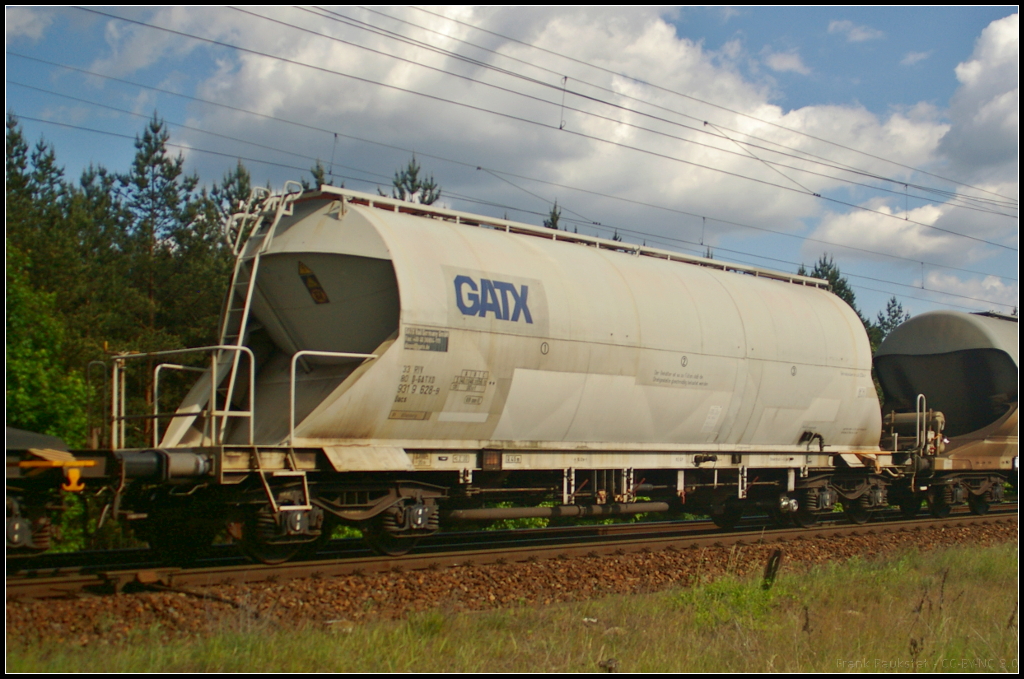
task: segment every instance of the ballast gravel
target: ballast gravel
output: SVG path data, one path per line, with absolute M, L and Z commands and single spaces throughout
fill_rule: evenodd
M 120 644 L 138 631 L 158 628 L 164 638 L 199 636 L 226 623 L 246 618 L 268 622 L 303 623 L 341 631 L 370 620 L 399 618 L 417 611 L 434 610 L 453 612 L 580 601 L 615 594 L 646 593 L 677 587 L 729 573 L 739 576 L 761 573 L 776 544 L 704 548 L 455 567 L 209 587 L 182 590 L 6 602 L 7 642 L 20 645 L 53 642 L 73 645 Z M 910 549 L 924 550 L 955 545 L 990 545 L 1017 541 L 1017 522 L 920 531 L 797 540 L 785 543 L 779 579 L 817 565 L 855 557 L 874 558 Z

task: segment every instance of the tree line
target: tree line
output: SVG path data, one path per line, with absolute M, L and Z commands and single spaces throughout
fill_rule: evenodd
M 7 425 L 62 437 L 74 447 L 86 444 L 90 402 L 98 425 L 103 370 L 88 371 L 89 363 L 121 351 L 158 351 L 215 343 L 218 319 L 233 258 L 219 231 L 222 217 L 248 196 L 251 178 L 241 163 L 210 189 L 199 189 L 199 177 L 184 173 L 184 158 L 168 153 L 166 127 L 155 115 L 135 141 L 136 154 L 130 167 L 120 174 L 98 166 L 88 166 L 76 183 L 66 178 L 52 146 L 43 140 L 30 147 L 15 117 L 8 115 L 6 133 Z

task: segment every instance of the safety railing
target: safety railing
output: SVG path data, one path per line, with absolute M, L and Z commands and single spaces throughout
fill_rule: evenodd
M 204 420 L 204 437 L 216 445 L 221 443 L 226 427 L 217 428 L 218 418 L 237 417 L 248 417 L 248 443 L 252 446 L 254 438 L 254 418 L 255 364 L 253 352 L 246 346 L 216 345 L 205 347 L 119 355 L 113 358 L 111 386 L 111 449 L 119 449 L 125 447 L 128 420 L 153 420 L 153 446 L 159 445 L 159 420 L 166 419 L 203 416 Z M 198 368 L 176 364 L 162 363 L 154 367 L 152 413 L 143 415 L 127 415 L 127 362 L 142 359 L 151 359 L 207 352 L 211 354 L 209 368 Z M 166 369 L 210 372 L 210 392 L 204 409 L 200 401 L 198 410 L 185 412 L 161 413 L 159 409 L 159 373 Z M 249 374 L 248 410 L 230 410 L 230 403 L 225 403 L 222 410 L 217 408 L 217 392 L 221 380 L 218 374 L 218 354 L 223 351 L 241 352 L 247 355 L 250 367 Z
M 290 370 L 289 395 L 289 432 L 287 441 L 289 446 L 293 445 L 295 425 L 296 383 L 296 368 L 298 360 L 303 356 L 314 356 L 336 358 L 348 358 L 369 360 L 377 358 L 376 354 L 369 354 L 338 352 L 321 351 L 311 350 L 301 350 L 292 355 Z
M 158 448 L 160 439 L 159 414 L 159 386 L 160 372 L 165 369 L 179 371 L 205 373 L 208 368 L 202 368 L 169 363 L 163 363 L 156 366 L 154 370 L 153 389 L 153 409 L 154 423 L 152 429 L 152 445 Z

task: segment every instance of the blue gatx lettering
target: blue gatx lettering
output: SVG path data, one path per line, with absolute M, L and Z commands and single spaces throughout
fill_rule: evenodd
M 507 282 L 485 279 L 480 279 L 479 286 L 470 276 L 460 275 L 455 277 L 454 282 L 457 306 L 463 315 L 484 317 L 491 312 L 495 319 L 516 322 L 522 317 L 528 325 L 534 323 L 528 306 L 528 285 L 517 286 Z

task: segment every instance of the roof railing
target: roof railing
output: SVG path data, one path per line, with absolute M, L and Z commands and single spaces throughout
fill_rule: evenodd
M 794 284 L 826 289 L 830 286 L 826 280 L 747 265 L 737 264 L 641 245 L 631 245 L 613 240 L 567 232 L 524 223 L 403 201 L 398 199 L 324 185 L 319 188 L 303 193 L 296 202 L 324 198 L 340 199 L 346 204 L 354 204 L 409 215 L 433 218 L 467 226 L 473 226 L 503 231 L 507 233 L 540 237 L 549 240 L 581 244 L 602 249 L 655 258 L 786 282 Z

